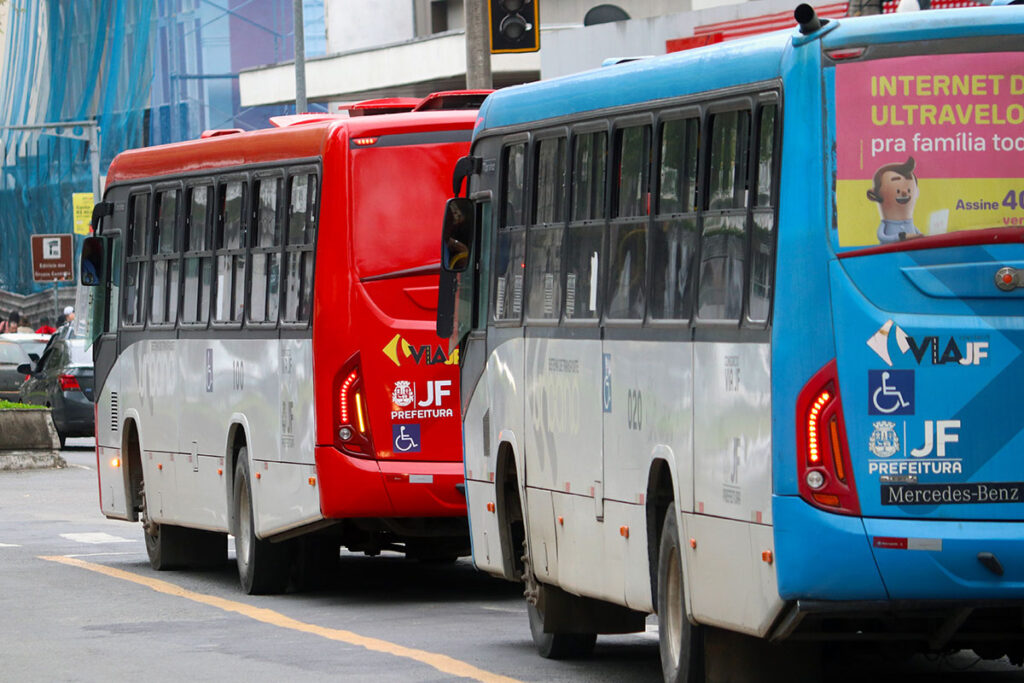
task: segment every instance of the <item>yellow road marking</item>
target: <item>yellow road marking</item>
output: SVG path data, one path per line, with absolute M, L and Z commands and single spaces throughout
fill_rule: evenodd
M 40 556 L 40 559 L 77 567 L 141 585 L 158 592 L 190 600 L 268 624 L 318 636 L 335 641 L 363 647 L 370 650 L 413 660 L 430 666 L 445 674 L 476 680 L 485 683 L 520 683 L 515 679 L 489 672 L 449 656 L 403 646 L 380 639 L 363 636 L 350 631 L 324 627 L 295 620 L 276 611 L 189 590 L 168 582 L 143 576 L 126 571 L 65 556 Z

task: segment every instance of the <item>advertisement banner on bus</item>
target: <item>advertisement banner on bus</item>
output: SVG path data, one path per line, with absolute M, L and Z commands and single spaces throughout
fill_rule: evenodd
M 836 139 L 836 193 L 839 245 L 845 247 L 874 245 L 962 230 L 1024 226 L 1024 52 L 913 56 L 839 64 L 835 72 Z

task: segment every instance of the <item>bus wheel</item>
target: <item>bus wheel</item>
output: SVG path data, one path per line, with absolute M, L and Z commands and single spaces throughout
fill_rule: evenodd
M 670 508 L 663 524 L 660 544 L 658 568 L 658 603 L 659 647 L 664 679 L 667 682 L 686 683 L 701 680 L 703 655 L 703 641 L 700 627 L 691 624 L 686 615 L 682 565 L 682 548 L 674 509 Z
M 159 571 L 164 571 L 184 565 L 183 559 L 175 552 L 181 549 L 171 542 L 173 533 L 164 534 L 165 526 L 151 520 L 148 514 L 144 483 L 139 486 L 140 508 L 140 516 L 142 524 L 147 553 L 152 569 Z M 166 530 L 170 531 L 169 525 Z
M 528 542 L 524 537 L 522 559 L 524 567 L 523 577 L 531 635 L 541 657 L 552 659 L 564 659 L 585 657 L 591 653 L 596 643 L 597 633 L 553 633 L 545 632 L 545 609 L 548 596 L 553 591 L 538 581 L 533 572 Z
M 527 608 L 531 633 L 539 654 L 543 657 L 551 659 L 566 659 L 586 657 L 591 653 L 595 646 L 597 633 L 544 633 L 544 612 L 545 594 L 548 590 L 543 584 L 539 584 L 537 604 L 527 601 Z
M 283 592 L 287 586 L 290 568 L 288 548 L 287 544 L 275 544 L 256 537 L 252 501 L 252 490 L 246 449 L 239 450 L 234 483 L 234 508 L 236 524 L 235 533 L 236 559 L 241 587 L 248 594 L 270 594 Z
M 227 557 L 226 534 L 157 523 L 150 519 L 147 512 L 144 485 L 141 483 L 139 496 L 141 501 L 140 510 L 147 553 L 153 570 L 162 571 L 189 566 L 212 567 L 222 563 Z

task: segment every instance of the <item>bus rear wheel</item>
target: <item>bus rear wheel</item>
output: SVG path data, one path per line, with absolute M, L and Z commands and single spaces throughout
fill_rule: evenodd
M 246 594 L 271 594 L 284 592 L 287 587 L 290 570 L 289 546 L 285 543 L 275 544 L 255 536 L 252 488 L 247 456 L 247 450 L 244 446 L 238 453 L 238 463 L 235 471 L 234 490 L 235 538 L 236 558 L 241 588 Z
M 686 615 L 685 598 L 682 568 L 682 547 L 674 508 L 665 515 L 660 542 L 658 569 L 658 600 L 659 648 L 664 680 L 673 683 L 687 683 L 702 680 L 703 642 L 701 628 L 691 624 Z
M 227 557 L 226 534 L 158 523 L 150 519 L 147 511 L 144 485 L 140 485 L 139 497 L 141 502 L 140 509 L 147 554 L 152 568 L 158 571 L 164 571 L 188 566 L 203 567 L 212 567 L 224 562 Z
M 542 584 L 538 584 L 538 598 L 536 604 L 528 601 L 527 606 L 531 635 L 539 653 L 542 657 L 550 659 L 566 659 L 586 657 L 593 651 L 597 637 L 597 633 L 545 633 L 544 628 L 544 614 L 545 594 L 548 589 Z

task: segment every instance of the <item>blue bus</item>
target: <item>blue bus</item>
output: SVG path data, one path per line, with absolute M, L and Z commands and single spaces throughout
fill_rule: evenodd
M 647 615 L 656 612 L 665 680 L 695 680 L 705 664 L 704 635 L 731 631 L 764 641 L 885 641 L 915 651 L 973 650 L 982 657 L 1024 662 L 1024 425 L 1016 398 L 1024 373 L 1024 10 L 1013 7 L 963 9 L 823 21 L 802 4 L 793 29 L 494 92 L 481 108 L 470 155 L 458 163 L 445 222 L 438 328 L 460 352 L 466 487 L 476 567 L 525 585 L 532 634 L 542 656 L 563 657 L 589 653 L 597 634 L 643 631 Z

